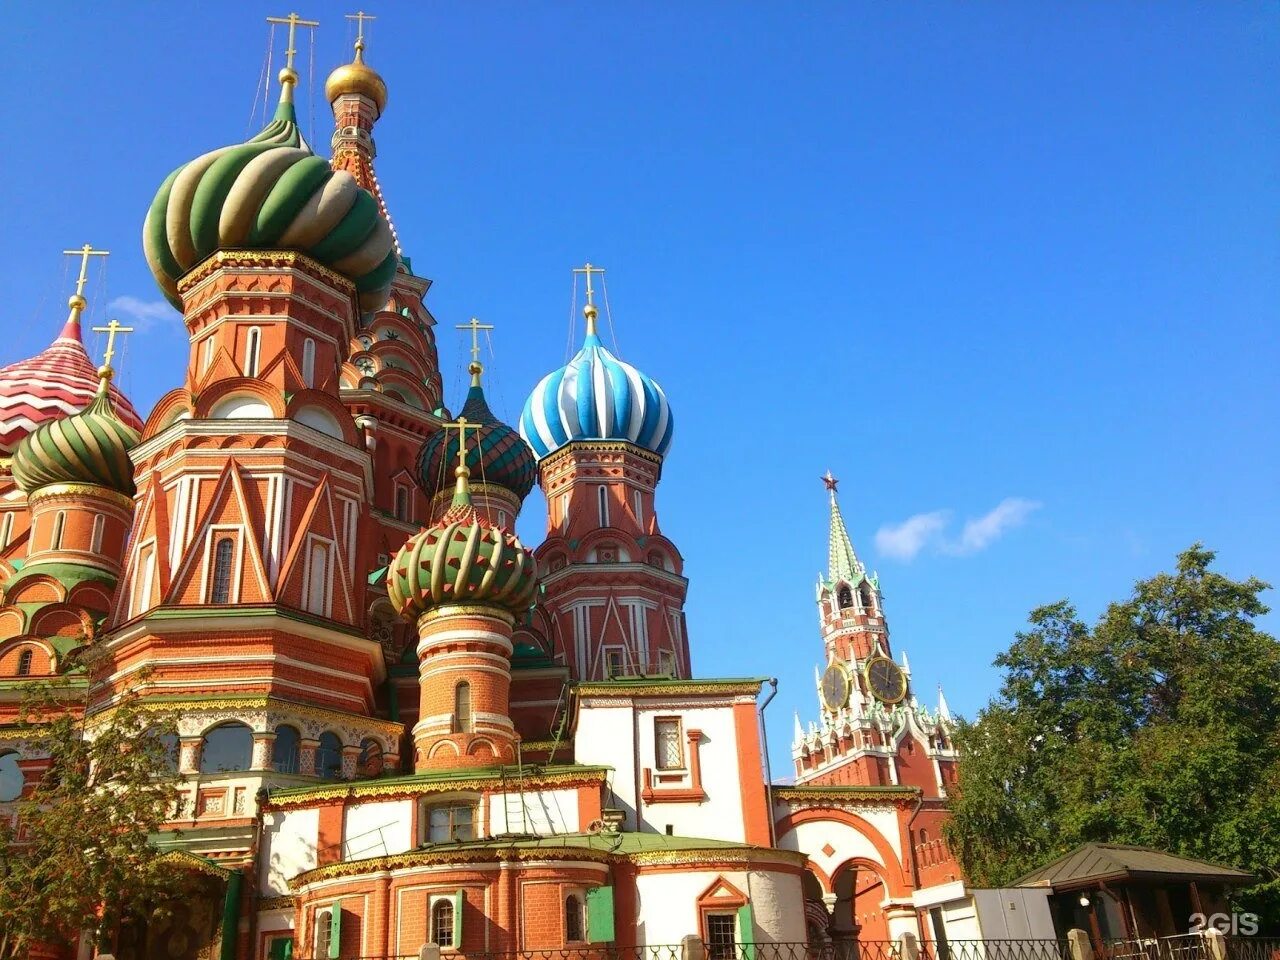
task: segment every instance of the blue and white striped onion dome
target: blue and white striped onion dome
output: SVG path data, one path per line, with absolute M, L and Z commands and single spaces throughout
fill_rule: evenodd
M 626 440 L 664 457 L 672 442 L 674 421 L 666 395 L 655 381 L 607 351 L 589 321 L 588 332 L 581 349 L 568 364 L 543 378 L 526 401 L 518 429 L 540 461 L 568 443 L 581 440 Z

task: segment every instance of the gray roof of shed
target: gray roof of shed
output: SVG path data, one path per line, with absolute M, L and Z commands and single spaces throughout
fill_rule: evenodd
M 1020 887 L 1047 887 L 1055 889 L 1074 889 L 1110 880 L 1130 879 L 1167 880 L 1198 880 L 1229 884 L 1246 884 L 1254 879 L 1252 874 L 1235 868 L 1180 856 L 1145 847 L 1114 844 L 1088 843 L 1019 879 L 1014 885 Z

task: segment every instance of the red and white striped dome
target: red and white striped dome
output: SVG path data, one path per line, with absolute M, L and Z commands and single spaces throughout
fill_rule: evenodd
M 0 369 L 0 457 L 10 457 L 21 440 L 43 423 L 79 412 L 93 399 L 99 384 L 96 368 L 83 345 L 78 317 L 68 320 L 57 339 L 42 352 L 31 358 L 13 363 Z M 125 395 L 112 385 L 110 394 L 112 405 L 118 417 L 136 430 L 142 430 L 142 421 Z

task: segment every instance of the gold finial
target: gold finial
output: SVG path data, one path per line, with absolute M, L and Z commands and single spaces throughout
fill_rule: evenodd
M 466 465 L 466 434 L 467 430 L 478 431 L 483 427 L 481 423 L 472 423 L 464 417 L 460 416 L 456 422 L 442 424 L 445 430 L 457 429 L 459 437 L 458 464 L 455 470 L 456 484 L 453 505 L 470 504 L 469 471 Z
M 115 339 L 118 334 L 128 334 L 134 332 L 134 328 L 121 325 L 117 319 L 111 319 L 107 325 L 90 328 L 94 333 L 107 333 L 107 340 L 102 364 L 97 371 L 100 382 L 98 391 L 99 395 L 105 395 L 109 382 L 113 376 L 111 361 L 115 354 Z
M 292 101 L 292 87 L 298 80 L 298 75 L 294 68 L 296 30 L 298 26 L 313 28 L 319 25 L 318 21 L 303 20 L 296 12 L 292 12 L 286 17 L 266 17 L 267 23 L 288 25 L 288 42 L 286 50 L 286 65 L 279 73 L 279 80 L 282 85 L 282 99 Z
M 586 332 L 588 336 L 595 336 L 598 311 L 594 303 L 594 293 L 592 285 L 592 273 L 603 275 L 605 272 L 604 268 L 597 268 L 587 261 L 583 268 L 574 268 L 573 273 L 584 273 L 586 277 L 586 303 L 584 307 L 584 315 L 587 323 Z
M 472 386 L 478 386 L 480 382 L 479 376 L 483 371 L 483 367 L 480 361 L 479 332 L 483 330 L 487 331 L 494 329 L 494 325 L 481 323 L 477 318 L 473 317 L 468 323 L 455 325 L 457 330 L 470 330 L 472 343 L 471 348 L 471 361 L 468 367 L 468 371 L 472 377 Z
M 368 14 L 361 10 L 354 14 L 345 16 L 346 19 L 357 21 L 357 37 L 355 43 L 355 63 L 363 63 L 363 52 L 365 47 L 364 40 L 364 24 L 366 20 L 371 21 L 376 19 L 376 17 Z
M 76 292 L 68 299 L 68 305 L 70 312 L 67 322 L 67 327 L 78 325 L 81 313 L 88 303 L 83 294 L 87 281 L 87 275 L 89 258 L 93 256 L 109 257 L 109 251 L 95 249 L 88 242 L 83 247 L 73 250 L 64 250 L 63 255 L 78 256 L 82 259 L 76 284 Z M 66 332 L 64 327 L 64 337 Z

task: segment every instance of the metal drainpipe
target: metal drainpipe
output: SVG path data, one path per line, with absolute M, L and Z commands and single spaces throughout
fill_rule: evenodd
M 776 846 L 775 820 L 773 806 L 772 779 L 765 716 L 765 710 L 777 693 L 778 681 L 776 677 L 768 679 L 771 689 L 768 695 L 760 707 L 760 720 L 766 780 L 767 812 L 771 848 Z
M 906 824 L 907 839 L 909 850 L 913 883 L 916 889 L 920 888 L 918 863 L 915 854 L 911 829 L 913 822 L 923 806 L 924 797 L 922 792 L 917 799 L 915 807 Z

